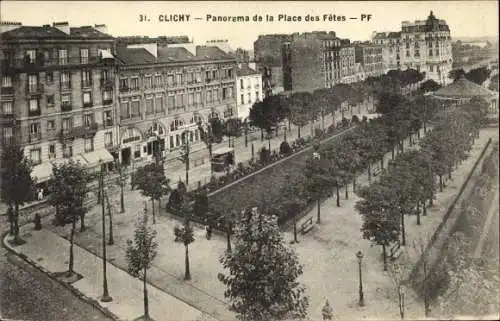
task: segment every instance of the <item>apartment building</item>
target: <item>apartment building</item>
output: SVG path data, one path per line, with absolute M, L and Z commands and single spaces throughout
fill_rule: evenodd
M 349 40 L 338 38 L 334 32 L 310 32 L 312 33 L 295 34 L 292 41 L 284 44 L 282 48 L 284 89 L 287 91 L 313 91 L 319 88 L 330 88 L 339 83 L 347 83 L 355 81 L 355 51 Z
M 383 46 L 370 43 L 367 42 L 363 43 L 355 43 L 355 62 L 360 63 L 363 67 L 364 77 L 376 77 L 381 75 L 384 73 L 383 52 Z
M 41 26 L 24 26 L 19 23 L 3 22 L 0 26 L 2 40 L 0 44 L 1 76 L 0 150 L 14 139 L 20 143 L 26 156 L 33 162 L 33 175 L 41 184 L 48 180 L 52 172 L 52 164 L 71 159 L 78 161 L 92 169 L 99 169 L 99 159 L 106 163 L 114 161 L 111 152 L 116 144 L 117 130 L 113 105 L 115 100 L 114 79 L 114 39 L 106 33 L 106 25 L 71 27 L 65 22 Z
M 437 19 L 431 11 L 426 20 L 418 20 L 413 22 L 403 21 L 401 31 L 397 33 L 374 33 L 373 38 L 374 43 L 387 46 L 383 59 L 389 69 L 405 69 L 410 68 L 415 69 L 426 74 L 426 79 L 432 79 L 441 84 L 445 85 L 451 82 L 447 75 L 452 68 L 453 59 L 452 54 L 450 29 L 445 20 Z
M 254 103 L 263 100 L 262 83 L 262 76 L 259 72 L 251 68 L 248 64 L 243 63 L 238 66 L 236 74 L 236 86 L 237 108 L 237 117 L 242 120 L 245 120 L 249 115 L 250 110 Z
M 224 119 L 236 116 L 235 86 L 236 82 L 236 59 L 215 46 L 200 46 L 180 45 L 159 47 L 156 43 L 148 44 L 130 45 L 117 51 L 118 106 L 117 110 L 119 125 L 120 160 L 126 166 L 149 161 L 158 153 L 165 155 L 178 149 L 188 142 L 192 145 L 203 144 L 197 126 L 198 122 L 206 123 L 211 117 Z

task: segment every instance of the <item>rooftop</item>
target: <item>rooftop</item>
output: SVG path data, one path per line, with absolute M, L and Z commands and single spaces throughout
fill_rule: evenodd
M 479 96 L 480 97 L 491 97 L 495 95 L 494 93 L 486 88 L 468 80 L 462 75 L 461 77 L 451 84 L 436 91 L 432 95 L 438 98 L 453 99 L 470 98 Z
M 241 77 L 243 76 L 247 76 L 251 75 L 260 74 L 259 72 L 251 68 L 247 65 L 246 64 L 242 64 L 240 68 L 239 66 L 236 71 L 237 76 Z
M 53 26 L 47 25 L 42 26 L 21 26 L 15 29 L 7 31 L 2 33 L 2 39 L 7 40 L 38 39 L 62 39 L 60 40 L 69 39 L 108 39 L 110 40 L 115 39 L 111 36 L 101 32 L 90 26 L 74 27 L 69 28 L 69 34 L 66 33 Z

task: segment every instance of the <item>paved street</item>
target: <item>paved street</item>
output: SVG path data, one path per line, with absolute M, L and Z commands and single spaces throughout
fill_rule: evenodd
M 91 305 L 77 298 L 70 290 L 51 279 L 44 273 L 28 264 L 14 254 L 9 253 L 1 246 L 0 253 L 0 320 L 11 319 L 15 320 L 36 321 L 52 321 L 56 320 L 75 321 L 111 321 L 112 319 L 104 315 L 100 310 L 96 309 Z

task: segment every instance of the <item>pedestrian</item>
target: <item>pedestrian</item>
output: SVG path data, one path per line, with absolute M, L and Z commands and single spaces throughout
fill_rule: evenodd
M 207 230 L 207 239 L 210 240 L 212 235 L 212 228 L 211 224 L 209 224 Z
M 39 201 L 43 200 L 43 189 L 39 188 L 41 189 L 38 189 L 38 199 Z

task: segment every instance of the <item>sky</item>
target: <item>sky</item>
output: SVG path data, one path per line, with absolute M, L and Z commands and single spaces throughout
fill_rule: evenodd
M 320 2 L 306 1 L 285 2 L 257 1 L 217 1 L 209 2 L 185 1 L 7 1 L 0 1 L 0 20 L 5 21 L 13 21 L 33 26 L 68 20 L 70 26 L 106 24 L 108 33 L 114 36 L 126 36 L 137 35 L 153 37 L 163 35 L 169 36 L 186 35 L 196 43 L 200 44 L 213 39 L 227 39 L 233 48 L 252 49 L 254 41 L 262 34 L 303 32 L 316 30 L 323 31 L 335 31 L 339 37 L 354 40 L 370 40 L 373 31 L 401 31 L 401 21 L 425 20 L 432 9 L 436 18 L 446 20 L 451 30 L 452 38 L 485 36 L 498 37 L 499 20 L 498 15 L 498 1 L 358 1 L 324 1 Z M 207 15 L 218 16 L 249 16 L 250 22 L 217 22 L 207 21 Z M 167 17 L 171 15 L 190 15 L 189 21 L 178 22 L 170 21 L 160 21 L 160 17 Z M 345 16 L 347 21 L 329 21 L 330 15 L 340 17 Z M 279 15 L 287 15 L 292 21 L 278 21 Z M 308 16 L 318 17 L 320 21 L 305 21 Z M 255 15 L 262 17 L 262 21 L 252 21 Z M 274 22 L 266 21 L 266 15 L 274 17 Z M 140 21 L 141 15 L 146 17 L 146 21 Z M 299 17 L 302 21 L 293 21 Z M 367 20 L 368 15 L 372 16 Z

